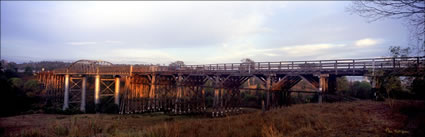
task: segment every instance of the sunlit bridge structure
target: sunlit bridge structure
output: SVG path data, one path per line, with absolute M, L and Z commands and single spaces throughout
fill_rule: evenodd
M 248 90 L 241 86 L 250 79 L 255 78 L 261 80 L 264 88 L 251 90 L 261 90 L 266 92 L 262 107 L 267 110 L 288 104 L 292 87 L 302 80 L 307 81 L 316 88 L 316 92 L 319 96 L 319 103 L 322 102 L 322 95 L 331 94 L 336 91 L 337 84 L 336 79 L 343 76 L 368 76 L 374 90 L 381 90 L 380 77 L 390 74 L 400 76 L 419 76 L 425 74 L 425 57 L 401 57 L 399 58 L 340 59 L 336 60 L 317 60 L 295 61 L 266 62 L 232 63 L 174 66 L 130 65 L 115 65 L 107 61 L 80 60 L 73 63 L 67 68 L 50 71 L 39 72 L 37 76 L 45 88 L 45 95 L 48 102 L 64 110 L 71 109 L 78 109 L 84 112 L 88 107 L 93 106 L 97 112 L 107 105 L 100 105 L 109 102 L 115 106 L 120 114 L 142 113 L 149 112 L 162 112 L 176 114 L 211 113 L 212 116 L 220 116 L 240 112 L 241 100 L 241 90 Z M 206 101 L 208 97 L 212 98 L 212 105 L 207 105 Z M 212 92 L 206 92 L 207 88 Z

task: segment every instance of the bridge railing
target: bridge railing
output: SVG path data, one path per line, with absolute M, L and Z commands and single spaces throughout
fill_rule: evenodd
M 182 71 L 314 71 L 329 70 L 342 71 L 347 70 L 386 69 L 393 69 L 413 67 L 424 67 L 425 57 L 398 57 L 396 58 L 380 58 L 358 59 L 350 59 L 328 60 L 321 60 L 299 61 L 292 61 L 270 62 L 265 62 L 245 63 L 229 63 L 217 64 L 195 65 L 188 65 L 182 66 L 177 70 Z
M 321 60 L 297 61 L 264 62 L 246 63 L 227 63 L 215 64 L 195 65 L 173 66 L 140 65 L 134 65 L 131 69 L 131 65 L 114 65 L 96 66 L 96 67 L 84 65 L 80 66 L 76 65 L 70 69 L 65 68 L 53 70 L 55 74 L 95 74 L 99 73 L 106 74 L 129 74 L 132 72 L 166 72 L 177 71 L 181 72 L 190 71 L 206 71 L 229 72 L 237 72 L 244 73 L 266 71 L 333 71 L 337 72 L 344 71 L 355 71 L 373 69 L 381 70 L 384 69 L 394 69 L 418 67 L 423 68 L 425 63 L 425 57 L 400 57 L 396 58 L 380 58 L 358 59 Z

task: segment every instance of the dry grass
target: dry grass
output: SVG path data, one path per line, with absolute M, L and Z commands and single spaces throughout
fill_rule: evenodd
M 384 102 L 360 101 L 347 103 L 317 104 L 302 104 L 280 109 L 273 110 L 265 113 L 258 112 L 220 118 L 196 118 L 187 116 L 145 115 L 99 115 L 95 114 L 73 115 L 52 115 L 40 114 L 1 118 L 1 124 L 6 136 L 114 136 L 119 136 L 130 137 L 135 136 L 158 137 L 228 137 L 272 137 L 313 136 L 410 136 L 423 135 L 423 127 L 419 127 L 425 122 L 421 116 L 411 111 L 415 111 L 423 109 L 420 104 L 424 102 L 409 103 L 401 101 L 396 101 L 392 109 Z

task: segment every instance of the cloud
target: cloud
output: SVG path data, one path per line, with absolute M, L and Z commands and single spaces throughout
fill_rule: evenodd
M 84 45 L 94 45 L 98 43 L 96 42 L 69 42 L 66 44 L 71 45 L 77 45 L 75 46 Z
M 287 2 L 185 2 L 89 2 L 85 3 L 77 2 L 71 4 L 56 6 L 63 7 L 60 14 L 44 17 L 40 21 L 39 25 L 44 28 L 45 22 L 55 22 L 62 19 L 64 23 L 56 24 L 51 23 L 48 27 L 55 31 L 58 37 L 65 38 L 70 38 L 85 41 L 85 39 L 111 39 L 115 41 L 124 41 L 130 49 L 137 47 L 155 49 L 161 48 L 188 47 L 204 47 L 236 40 L 249 38 L 269 32 L 273 30 L 265 24 L 273 14 L 275 14 L 277 9 L 283 8 Z
M 120 41 L 108 40 L 107 40 L 103 42 L 105 43 L 116 44 L 120 44 L 124 42 Z
M 377 44 L 378 44 L 378 42 L 380 41 L 369 38 L 364 38 L 366 39 L 357 40 L 355 43 L 356 46 L 360 47 L 364 47 L 373 46 Z
M 119 44 L 123 43 L 122 41 L 106 40 L 102 42 L 89 41 L 73 42 L 69 42 L 65 44 L 78 46 L 83 45 L 104 45 L 109 44 L 107 45 L 114 44 Z
M 256 61 L 275 61 L 301 59 L 334 59 L 346 57 L 354 57 L 352 58 L 386 55 L 385 45 L 395 44 L 403 46 L 402 36 L 404 31 L 392 23 L 384 24 L 380 23 L 368 24 L 343 12 L 343 6 L 351 2 L 336 3 L 332 2 L 316 2 L 312 4 L 308 2 L 197 2 L 128 2 L 74 2 L 64 3 L 60 2 L 42 3 L 35 3 L 31 2 L 2 4 L 2 21 L 2 55 L 25 55 L 68 59 L 81 58 L 99 59 L 124 62 L 166 63 L 170 61 L 181 60 L 193 64 L 239 62 L 243 58 L 250 58 Z M 30 40 L 37 44 L 31 44 L 15 42 L 3 42 L 11 39 L 22 40 Z M 45 55 L 40 53 L 52 50 L 57 52 Z M 383 39 L 373 39 L 381 36 Z M 35 53 L 33 49 L 41 50 Z M 23 48 L 17 46 L 28 46 Z M 302 13 L 298 11 L 304 9 Z

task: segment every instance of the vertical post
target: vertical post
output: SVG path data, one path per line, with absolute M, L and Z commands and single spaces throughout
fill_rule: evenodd
M 130 68 L 130 74 L 128 75 L 132 76 L 133 69 L 133 65 L 131 65 Z
M 375 72 L 375 59 L 372 59 L 372 76 L 374 76 Z
M 270 106 L 270 95 L 272 84 L 271 86 L 272 82 L 271 84 L 272 80 L 271 82 L 271 76 L 270 74 L 267 78 L 266 83 L 267 92 L 266 93 L 266 109 L 268 110 Z
M 318 103 L 321 104 L 322 102 L 323 87 L 323 83 L 322 85 L 323 81 L 321 74 L 319 77 L 319 94 Z
M 258 70 L 260 70 L 260 62 L 258 62 Z
M 335 60 L 334 68 L 335 72 L 335 75 L 339 74 L 338 73 L 337 69 L 338 61 L 339 60 Z
M 328 90 L 328 80 L 329 74 L 320 74 L 319 83 L 319 89 L 320 93 L 318 101 L 320 103 L 322 103 L 323 94 L 327 92 Z
M 155 93 L 156 89 L 154 88 L 156 88 L 155 83 L 156 85 L 155 81 L 156 83 L 156 75 L 154 74 L 152 74 L 150 86 L 150 90 L 149 95 L 150 101 L 149 101 L 150 103 L 148 109 L 150 106 L 152 110 L 153 109 L 154 110 L 157 106 L 156 107 Z
M 268 63 L 268 68 L 269 72 L 271 70 L 271 66 L 269 61 Z
M 119 105 L 119 100 L 120 86 L 120 78 L 121 77 L 117 76 L 115 78 L 115 88 L 114 97 L 114 101 L 116 105 Z
M 181 74 L 178 74 L 177 83 L 177 87 L 176 100 L 174 105 L 175 109 L 174 107 L 174 113 L 176 114 L 181 111 L 178 110 L 180 109 L 178 105 L 180 102 L 180 98 L 182 91 L 182 79 L 183 81 L 182 76 Z
M 205 111 L 206 109 L 206 103 L 205 105 L 206 101 L 205 90 L 205 88 L 201 87 L 203 89 L 201 90 L 202 96 L 202 104 L 201 108 L 202 106 L 201 111 Z
M 81 94 L 81 100 L 80 111 L 85 112 L 86 100 L 86 84 L 87 78 L 88 77 L 84 76 L 82 78 L 82 86 L 81 91 L 82 89 Z
M 379 77 L 375 76 L 372 76 L 372 78 L 370 82 L 371 82 L 372 90 L 373 94 L 374 92 L 374 97 L 376 98 L 374 98 L 376 101 L 380 99 L 381 96 L 379 90 L 380 92 L 380 84 L 381 84 L 379 80 Z
M 214 109 L 212 114 L 214 117 L 215 112 L 217 112 L 217 116 L 218 116 L 219 100 L 220 84 L 219 80 L 219 76 L 217 76 L 219 75 L 215 76 L 214 87 L 214 94 L 213 107 Z
M 320 71 L 322 70 L 322 61 L 321 60 L 319 61 Z
M 65 77 L 65 84 L 64 99 L 63 110 L 65 110 L 69 108 L 69 76 L 70 78 L 69 74 L 66 74 Z
M 393 69 L 394 69 L 396 65 L 395 62 L 395 56 L 393 59 Z
M 99 98 L 100 94 L 100 76 L 98 73 L 95 77 L 95 96 L 94 94 L 95 100 L 95 105 L 98 105 L 100 102 L 100 96 Z
M 248 73 L 251 74 L 250 72 L 251 71 L 251 63 L 248 64 Z M 255 66 L 254 66 L 254 69 L 255 69 Z M 255 65 L 255 64 L 254 64 Z
M 419 64 L 420 66 L 419 61 L 419 57 L 416 57 L 416 69 L 418 72 L 419 68 Z
M 293 71 L 294 67 L 294 62 L 292 60 L 292 62 L 291 65 L 292 63 L 291 68 Z

